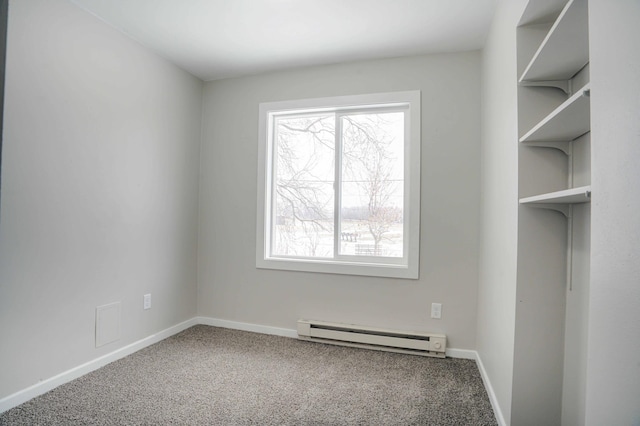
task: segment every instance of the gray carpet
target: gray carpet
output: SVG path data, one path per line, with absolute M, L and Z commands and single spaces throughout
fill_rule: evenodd
M 495 418 L 475 362 L 461 359 L 437 359 L 305 342 L 294 339 L 198 325 L 104 367 L 1 414 L 0 425 L 337 425 L 496 425 Z

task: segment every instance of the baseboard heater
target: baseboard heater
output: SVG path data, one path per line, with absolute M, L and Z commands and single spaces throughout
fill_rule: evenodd
M 446 336 L 442 334 L 406 332 L 346 324 L 306 320 L 300 319 L 297 326 L 298 338 L 304 340 L 347 346 L 417 355 L 445 358 Z

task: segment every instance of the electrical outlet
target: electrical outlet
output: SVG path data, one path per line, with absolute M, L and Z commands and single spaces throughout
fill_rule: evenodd
M 143 308 L 146 310 L 151 308 L 151 294 L 146 294 L 145 293 L 144 298 Z
M 440 303 L 432 303 L 431 310 L 431 318 L 436 319 L 441 319 L 442 309 L 442 304 Z

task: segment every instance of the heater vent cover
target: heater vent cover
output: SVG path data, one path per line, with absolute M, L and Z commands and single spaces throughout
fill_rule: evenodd
M 300 319 L 298 323 L 298 339 L 332 344 L 401 353 L 444 358 L 446 347 L 446 336 L 442 334 L 409 332 L 391 330 L 355 325 Z

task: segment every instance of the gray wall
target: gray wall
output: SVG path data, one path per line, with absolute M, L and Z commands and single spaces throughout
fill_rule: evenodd
M 2 182 L 1 177 L 2 153 L 2 134 L 4 114 L 3 112 L 4 102 L 5 71 L 6 59 L 6 38 L 8 18 L 8 0 L 1 0 L 0 3 L 0 205 L 1 203 L 1 196 Z
M 154 55 L 75 6 L 60 0 L 11 1 L 8 32 L 0 237 L 0 398 L 193 317 L 196 313 L 196 262 L 198 171 L 202 82 Z M 96 349 L 94 339 L 95 307 L 113 301 L 122 301 L 122 329 L 120 341 Z M 153 293 L 153 309 L 142 311 L 142 294 Z
M 294 329 L 298 317 L 396 328 L 446 332 L 451 348 L 474 349 L 476 344 L 476 314 L 480 157 L 480 52 L 467 52 L 336 65 L 210 82 L 205 85 L 201 169 L 198 312 L 201 316 Z M 384 279 L 255 269 L 257 176 L 258 106 L 260 102 L 317 97 L 407 90 L 422 89 L 422 160 L 421 267 L 419 280 Z M 430 320 L 430 305 L 433 301 L 443 303 L 443 319 Z
M 495 402 L 499 407 L 505 422 L 510 423 L 511 414 L 515 325 L 518 216 L 518 182 L 516 52 L 516 27 L 527 1 L 520 0 L 499 2 L 483 54 L 482 71 L 482 165 L 480 225 L 480 248 L 477 331 L 477 352 L 495 393 Z
M 640 3 L 636 0 L 590 0 L 589 19 L 590 29 L 592 145 L 592 192 L 591 275 L 587 364 L 586 425 L 636 425 L 640 424 L 640 253 L 640 168 L 637 163 L 640 158 L 640 55 L 638 48 L 640 37 Z

